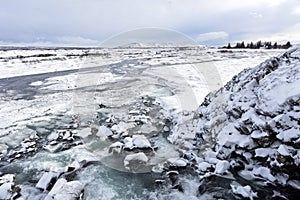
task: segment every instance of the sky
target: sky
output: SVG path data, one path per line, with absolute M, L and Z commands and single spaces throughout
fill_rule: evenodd
M 294 43 L 300 43 L 300 0 L 253 0 L 249 1 L 231 0 L 119 0 L 0 0 L 0 45 L 10 44 L 37 45 L 53 46 L 58 45 L 87 46 L 97 46 L 107 39 L 124 32 L 147 27 L 152 27 L 176 31 L 186 35 L 194 40 L 199 44 L 208 45 L 225 45 L 229 42 L 262 40 L 284 42 L 288 40 Z

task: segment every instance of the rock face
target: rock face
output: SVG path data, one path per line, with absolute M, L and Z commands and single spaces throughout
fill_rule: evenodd
M 252 178 L 260 178 L 270 182 L 285 186 L 290 185 L 293 187 L 294 180 L 300 180 L 300 87 L 300 48 L 294 48 L 278 57 L 272 58 L 252 69 L 245 70 L 235 77 L 221 89 L 213 94 L 209 94 L 202 105 L 198 108 L 197 115 L 199 116 L 198 125 L 198 140 L 204 140 L 204 144 L 212 144 L 214 148 L 210 148 L 210 156 L 206 156 L 204 160 L 212 164 L 216 164 L 215 169 L 215 173 L 224 173 L 229 167 L 229 170 L 237 169 L 240 174 L 250 174 Z M 212 159 L 222 160 L 216 162 Z M 198 165 L 203 166 L 200 161 Z M 234 193 L 239 190 L 235 188 Z
M 207 96 L 196 112 L 194 117 L 184 124 L 177 124 L 170 134 L 173 143 L 179 144 L 188 142 L 193 145 L 185 149 L 184 156 L 201 176 L 203 180 L 207 180 L 209 176 L 232 174 L 234 178 L 243 179 L 239 186 L 231 186 L 231 195 L 241 195 L 244 198 L 261 198 L 278 194 L 280 196 L 282 192 L 289 198 L 299 197 L 299 192 L 294 192 L 300 189 L 300 88 L 300 48 L 296 47 L 281 55 L 270 59 L 255 68 L 245 70 L 236 76 L 221 89 Z M 257 192 L 251 187 L 266 187 L 271 183 L 275 189 L 268 194 L 261 194 L 262 190 Z M 182 133 L 195 134 L 193 139 L 181 137 Z M 251 180 L 255 183 L 248 185 L 244 183 Z M 258 182 L 260 186 L 254 186 Z

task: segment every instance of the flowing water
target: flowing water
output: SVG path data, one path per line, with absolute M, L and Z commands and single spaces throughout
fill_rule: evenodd
M 8 56 L 1 60 L 0 99 L 0 174 L 15 174 L 15 182 L 21 189 L 20 194 L 23 199 L 43 199 L 48 193 L 34 187 L 45 171 L 59 172 L 76 161 L 80 166 L 75 172 L 65 176 L 67 180 L 80 180 L 84 186 L 84 199 L 207 199 L 206 193 L 203 197 L 198 195 L 199 177 L 187 174 L 182 176 L 184 193 L 177 190 L 170 193 L 154 181 L 166 178 L 161 172 L 163 162 L 171 158 L 178 158 L 182 152 L 181 147 L 171 143 L 168 138 L 175 123 L 184 123 L 186 116 L 198 107 L 207 93 L 220 87 L 234 75 L 246 67 L 254 66 L 277 52 L 250 51 L 227 54 L 221 53 L 214 49 L 192 48 L 133 48 L 129 49 L 112 49 L 66 50 L 62 49 L 46 50 L 9 50 L 15 54 L 41 54 L 49 51 L 57 55 L 46 59 L 42 57 L 14 58 Z M 111 145 L 133 135 L 144 135 L 151 144 L 151 148 L 135 148 L 130 150 L 111 148 Z M 142 152 L 148 157 L 147 163 L 136 163 L 128 167 L 123 163 L 126 156 Z M 112 136 L 99 131 L 104 126 L 113 132 Z

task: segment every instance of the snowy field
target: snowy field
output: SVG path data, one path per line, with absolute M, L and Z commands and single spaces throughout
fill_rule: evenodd
M 232 164 L 216 157 L 221 150 L 229 155 L 233 150 L 235 144 L 246 148 L 252 145 L 250 137 L 238 133 L 234 128 L 252 116 L 258 128 L 270 118 L 253 117 L 251 109 L 239 122 L 226 121 L 218 106 L 222 106 L 224 99 L 234 98 L 230 105 L 233 111 L 237 106 L 241 110 L 252 103 L 247 98 L 255 99 L 256 95 L 260 95 L 262 100 L 259 105 L 264 112 L 277 113 L 278 105 L 285 104 L 286 98 L 299 95 L 299 67 L 295 67 L 289 72 L 287 67 L 273 73 L 270 82 L 262 80 L 255 94 L 245 92 L 239 96 L 235 94 L 245 87 L 252 88 L 254 83 L 227 83 L 236 75 L 246 68 L 253 68 L 267 59 L 281 54 L 283 50 L 242 50 L 222 51 L 218 49 L 199 47 L 182 48 L 176 47 L 159 48 L 79 49 L 17 49 L 12 48 L 0 49 L 0 199 L 9 199 L 13 196 L 17 199 L 75 199 L 83 194 L 82 199 L 214 199 L 216 194 L 221 198 L 229 199 L 243 197 L 255 198 L 257 194 L 251 183 L 257 179 L 270 181 L 261 187 L 270 184 L 274 189 L 274 193 L 262 194 L 266 197 L 285 196 L 276 190 L 277 185 L 272 182 L 289 182 L 286 174 L 272 175 L 268 167 L 255 167 L 250 162 L 237 178 L 227 171 Z M 297 130 L 290 134 L 294 127 L 289 127 L 277 137 L 286 144 L 268 147 L 268 152 L 259 148 L 255 150 L 256 157 L 266 157 L 278 148 L 280 154 L 292 154 L 299 157 L 299 151 L 288 145 L 291 140 L 299 137 L 299 127 L 295 126 Z M 204 98 L 208 93 L 217 91 L 226 84 L 232 84 L 233 92 L 221 92 L 219 99 L 212 95 L 210 100 Z M 208 136 L 206 132 L 201 136 L 208 144 L 194 138 L 202 127 L 212 130 Z M 217 143 L 219 151 L 204 151 L 204 145 L 213 145 Z M 293 188 L 300 189 L 299 180 L 291 180 L 288 184 Z M 294 118 L 299 118 L 299 108 L 295 104 L 294 112 L 288 110 Z M 264 133 L 257 130 L 252 133 L 254 138 L 262 138 Z M 216 175 L 209 179 L 206 171 L 211 168 Z M 282 80 L 278 87 L 277 78 L 286 76 L 291 82 Z M 239 80 L 248 80 L 250 75 L 245 72 Z M 208 117 L 194 122 L 200 113 Z M 207 108 L 199 107 L 204 100 L 209 103 Z M 195 142 L 197 142 L 201 151 L 195 151 Z M 198 170 L 191 172 L 192 165 L 197 165 Z M 196 163 L 189 160 L 196 153 Z M 232 116 L 239 115 L 239 111 L 235 111 Z M 233 129 L 232 135 L 225 135 Z M 281 121 L 280 115 L 274 120 Z M 216 102 L 214 108 L 210 101 Z M 203 185 L 203 180 L 207 185 L 206 189 Z M 220 127 L 220 122 L 227 122 Z M 243 154 L 243 149 L 236 149 Z M 244 125 L 241 129 L 246 132 Z

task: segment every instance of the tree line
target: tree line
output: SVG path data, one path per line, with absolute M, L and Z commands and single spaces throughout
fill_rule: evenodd
M 256 42 L 257 43 L 252 42 L 245 44 L 245 42 L 243 41 L 241 42 L 237 42 L 236 45 L 232 46 L 231 45 L 229 42 L 228 45 L 223 47 L 224 48 L 229 49 L 240 48 L 257 49 L 263 48 L 268 49 L 287 49 L 291 47 L 292 46 L 289 40 L 286 44 L 279 44 L 276 42 L 275 41 L 272 45 L 272 42 L 264 42 L 260 41 Z

